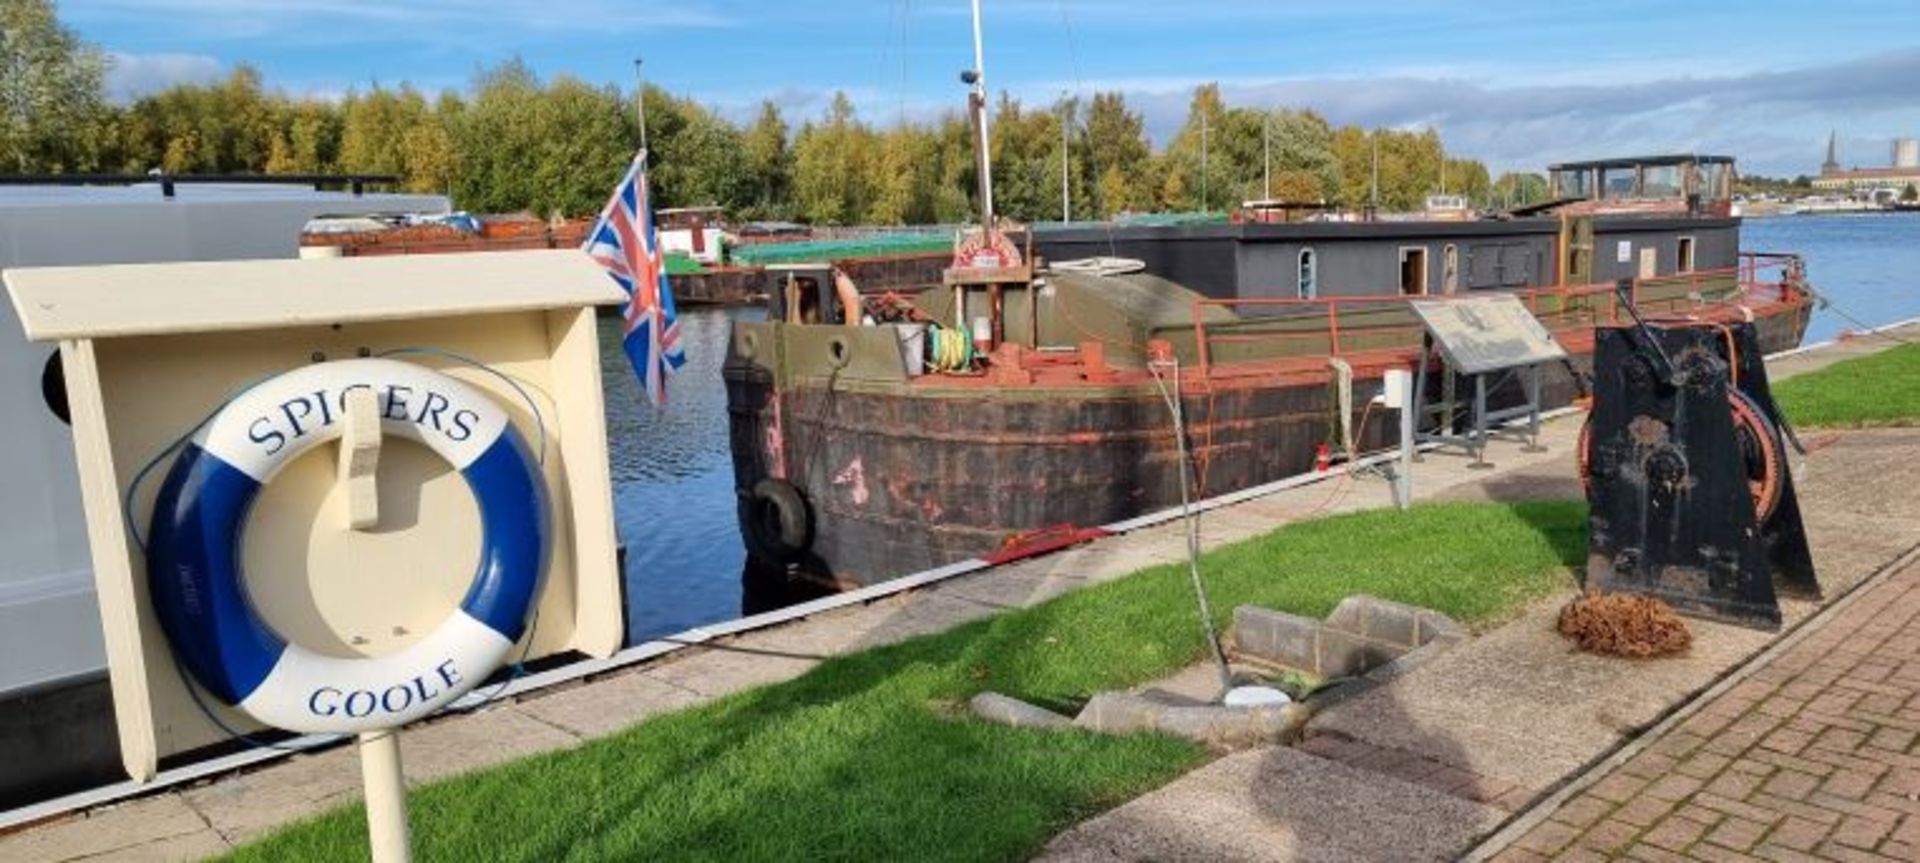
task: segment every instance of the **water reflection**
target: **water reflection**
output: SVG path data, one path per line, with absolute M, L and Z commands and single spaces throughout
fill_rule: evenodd
M 620 320 L 605 317 L 600 321 L 601 354 L 617 527 L 626 549 L 624 573 L 630 643 L 741 615 L 740 575 L 746 556 L 736 525 L 725 394 L 720 370 L 732 321 L 762 318 L 761 309 L 686 309 L 679 318 L 688 364 L 668 382 L 668 403 L 659 409 L 647 402 L 620 344 Z

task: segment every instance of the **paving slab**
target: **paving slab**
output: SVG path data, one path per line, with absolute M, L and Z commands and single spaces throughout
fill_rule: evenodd
M 29 831 L 0 836 L 0 860 L 18 862 L 71 860 L 117 854 L 123 859 L 163 860 L 190 857 L 194 849 L 204 847 L 218 853 L 225 846 L 201 816 L 176 794 L 163 794 L 92 812 L 84 817 L 70 818 Z
M 357 748 L 346 746 L 317 753 L 295 755 L 273 770 L 244 773 L 180 792 L 181 797 L 224 839 L 235 844 L 257 837 L 285 823 L 359 799 L 363 790 Z
M 707 700 L 769 683 L 790 679 L 806 672 L 818 664 L 818 659 L 721 647 L 699 647 L 687 656 L 676 656 L 641 673 L 653 679 L 690 691 Z
M 1037 859 L 1057 863 L 1088 861 L 1417 861 L 1450 859 L 1506 816 L 1502 810 L 1454 797 L 1421 785 L 1383 777 L 1286 747 L 1265 747 L 1227 756 L 1186 775 L 1183 779 L 1073 827 L 1050 842 Z
M 976 577 L 963 577 L 940 585 L 938 589 L 942 593 L 982 604 L 1008 609 L 1030 607 L 1085 586 L 1087 579 L 1061 571 L 1056 559 L 1060 555 L 1051 555 L 1001 567 Z
M 541 721 L 586 738 L 605 736 L 631 726 L 651 716 L 693 705 L 701 700 L 695 692 L 634 671 L 625 671 L 553 693 L 543 693 L 519 702 L 517 709 Z
M 1518 620 L 1443 653 L 1392 682 L 1331 706 L 1309 722 L 1309 734 L 1328 733 L 1419 754 L 1429 759 L 1533 789 L 1545 789 L 1627 735 L 1654 722 L 1668 706 L 1711 683 L 1726 668 L 1768 642 L 1769 633 L 1690 620 L 1696 643 L 1685 656 L 1657 661 L 1635 661 L 1575 652 L 1554 628 L 1564 594 L 1534 605 Z
M 523 756 L 577 745 L 579 737 L 524 713 L 516 706 L 500 706 L 476 712 L 457 722 L 428 723 L 411 727 L 401 735 L 402 765 L 407 782 L 416 784 L 481 769 Z

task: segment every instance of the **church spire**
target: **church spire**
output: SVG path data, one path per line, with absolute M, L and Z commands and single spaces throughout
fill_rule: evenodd
M 1830 131 L 1826 157 L 1825 161 L 1822 166 L 1822 173 L 1832 173 L 1838 171 L 1840 167 L 1837 160 L 1837 131 Z

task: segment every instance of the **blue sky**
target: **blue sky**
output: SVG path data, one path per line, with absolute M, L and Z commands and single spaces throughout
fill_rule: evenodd
M 1816 171 L 1829 129 L 1839 129 L 1844 163 L 1884 165 L 1891 137 L 1920 134 L 1920 0 L 1694 0 L 1527 0 L 1339 0 L 1187 0 L 985 0 L 989 83 L 1030 101 L 1050 101 L 1063 91 L 1122 90 L 1144 111 L 1156 141 L 1179 125 L 1193 84 L 1219 80 L 1232 104 L 1310 106 L 1338 122 L 1439 128 L 1452 151 L 1504 168 L 1534 168 L 1552 160 L 1671 150 L 1725 151 L 1740 158 L 1748 172 L 1787 174 Z M 869 120 L 927 116 L 962 104 L 956 72 L 972 60 L 966 0 L 819 0 L 779 3 L 708 0 L 63 0 L 62 18 L 117 59 L 109 84 L 121 99 L 177 81 L 214 79 L 239 62 L 252 64 L 287 92 L 332 97 L 373 82 L 463 88 L 476 69 L 518 54 L 543 75 L 570 74 L 597 82 L 631 83 L 633 57 L 643 56 L 648 80 L 741 118 L 762 98 L 774 98 L 795 120 L 817 115 L 834 90 L 846 90 Z

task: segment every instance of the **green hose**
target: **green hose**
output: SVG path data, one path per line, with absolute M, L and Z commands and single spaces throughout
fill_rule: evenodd
M 965 330 L 945 328 L 936 323 L 928 323 L 929 363 L 932 370 L 938 372 L 959 372 L 969 370 L 974 356 L 974 350 L 971 338 Z

